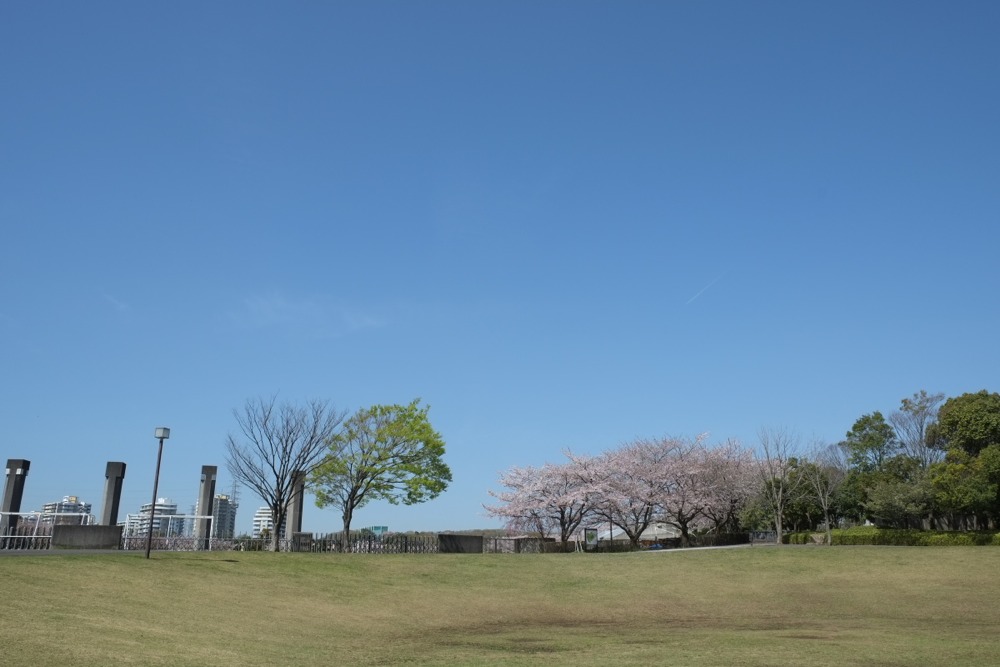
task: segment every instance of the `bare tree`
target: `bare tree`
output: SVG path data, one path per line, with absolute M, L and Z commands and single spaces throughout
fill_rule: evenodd
M 756 469 L 758 479 L 764 499 L 773 513 L 776 532 L 776 542 L 781 545 L 783 534 L 783 523 L 785 508 L 803 481 L 803 477 L 799 472 L 795 455 L 798 448 L 798 439 L 783 429 L 762 428 L 757 432 L 760 448 Z
M 227 435 L 227 467 L 234 479 L 255 491 L 270 508 L 273 525 L 271 546 L 277 551 L 281 527 L 284 523 L 294 490 L 293 485 L 296 472 L 308 476 L 322 460 L 327 451 L 327 442 L 335 436 L 345 415 L 329 406 L 327 402 L 314 400 L 301 407 L 285 403 L 276 406 L 276 397 L 248 399 L 242 410 L 233 410 L 240 433 Z
M 934 447 L 928 440 L 928 427 L 937 420 L 938 409 L 945 397 L 943 393 L 928 394 L 924 389 L 910 397 L 902 399 L 900 409 L 890 415 L 889 421 L 892 425 L 905 453 L 919 463 L 921 469 L 926 470 L 934 463 L 944 459 L 944 450 Z
M 846 453 L 841 445 L 827 445 L 823 443 L 819 443 L 814 446 L 809 461 L 800 467 L 806 483 L 823 510 L 827 545 L 832 545 L 832 538 L 830 512 L 834 496 L 843 484 L 847 476 L 849 467 Z

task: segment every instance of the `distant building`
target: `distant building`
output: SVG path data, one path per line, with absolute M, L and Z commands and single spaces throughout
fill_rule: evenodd
M 177 504 L 168 498 L 158 498 L 156 501 L 152 535 L 157 536 L 181 536 L 185 534 L 185 527 L 186 521 L 181 517 L 177 517 Z M 131 514 L 127 515 L 125 526 L 125 535 L 130 536 L 144 536 L 149 534 L 152 503 L 146 503 L 141 506 L 139 513 L 135 515 Z
M 213 513 L 212 536 L 218 538 L 230 539 L 235 537 L 237 512 L 239 507 L 237 499 L 225 494 L 220 494 L 215 496 L 215 501 L 213 505 Z
M 273 521 L 270 507 L 262 506 L 254 513 L 252 528 L 251 537 L 256 538 L 260 538 L 266 534 L 273 535 Z M 279 531 L 281 530 L 282 526 L 279 526 Z
M 90 525 L 94 523 L 94 518 L 91 513 L 92 509 L 91 503 L 84 503 L 76 496 L 65 496 L 62 501 L 43 504 L 42 515 L 39 522 L 43 525 Z
M 235 536 L 238 501 L 227 494 L 219 494 L 214 497 L 212 508 L 211 534 L 212 538 L 231 539 Z M 197 502 L 192 513 L 197 516 L 203 515 Z M 193 531 L 193 525 L 190 530 Z

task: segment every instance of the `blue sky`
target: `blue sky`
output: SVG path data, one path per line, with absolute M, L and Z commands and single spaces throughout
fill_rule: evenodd
M 159 490 L 185 507 L 194 503 L 201 464 L 220 466 L 219 491 L 230 487 L 223 442 L 246 398 L 276 394 L 283 400 L 328 399 L 343 410 L 422 397 L 446 443 L 455 482 L 438 500 L 414 507 L 368 506 L 354 524 L 430 530 L 494 527 L 481 508 L 502 469 L 560 459 L 562 448 L 595 453 L 636 437 L 703 433 L 753 444 L 760 426 L 786 427 L 809 440 L 837 441 L 864 412 L 892 410 L 914 391 L 998 391 L 1000 196 L 1000 5 L 994 2 L 908 3 L 723 2 L 285 3 L 4 3 L 0 15 L 0 457 L 32 460 L 23 509 L 73 494 L 99 505 L 106 460 L 128 463 L 121 513 L 134 512 L 151 497 L 157 426 L 169 426 Z M 308 503 L 304 528 L 319 532 L 338 528 L 337 513 Z M 244 489 L 238 529 L 247 530 L 259 500 Z

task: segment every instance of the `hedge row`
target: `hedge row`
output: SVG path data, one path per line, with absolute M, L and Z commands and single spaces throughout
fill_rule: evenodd
M 926 531 L 907 529 L 884 529 L 871 526 L 860 526 L 847 529 L 836 529 L 832 531 L 832 545 L 878 545 L 901 546 L 1000 546 L 1000 533 L 979 531 L 971 532 Z M 825 534 L 810 532 L 786 534 L 784 541 L 789 544 L 816 544 L 814 536 L 819 535 L 823 537 L 819 542 L 825 541 Z

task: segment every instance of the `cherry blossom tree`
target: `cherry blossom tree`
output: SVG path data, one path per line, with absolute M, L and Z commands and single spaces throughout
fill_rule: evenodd
M 678 438 L 638 439 L 596 456 L 580 456 L 566 450 L 568 462 L 537 467 L 514 467 L 501 474 L 499 481 L 504 490 L 489 492 L 501 503 L 483 506 L 489 515 L 504 519 L 509 530 L 529 531 L 544 535 L 557 534 L 565 545 L 585 520 L 604 522 L 621 530 L 634 546 L 655 519 L 679 528 L 683 545 L 689 544 L 691 531 L 699 527 L 732 530 L 738 523 L 737 517 L 751 493 L 755 483 L 751 453 L 733 440 L 712 448 L 705 447 L 705 435 L 692 439 Z
M 569 542 L 591 510 L 591 477 L 588 471 L 590 459 L 582 457 L 572 457 L 569 462 L 561 464 L 546 464 L 540 467 L 514 467 L 500 474 L 499 482 L 506 490 L 488 492 L 502 503 L 493 506 L 483 505 L 488 514 L 505 520 L 508 530 L 537 532 L 541 537 L 557 534 L 564 547 Z
M 703 512 L 706 519 L 711 522 L 713 531 L 717 533 L 734 532 L 739 528 L 739 514 L 755 491 L 755 482 L 753 472 L 753 454 L 738 441 L 730 439 L 721 444 L 706 450 L 702 468 L 705 479 L 705 490 L 706 494 Z
M 639 546 L 639 538 L 653 520 L 661 501 L 668 491 L 669 479 L 668 471 L 671 464 L 671 454 L 679 445 L 679 441 L 666 438 L 657 440 L 640 439 L 626 444 L 615 450 L 611 450 L 593 460 L 592 473 L 594 497 L 594 515 L 604 521 L 621 529 L 627 536 L 634 547 Z
M 671 524 L 681 532 L 681 546 L 690 546 L 690 530 L 704 514 L 709 492 L 708 485 L 710 481 L 706 473 L 707 452 L 703 444 L 704 436 L 700 436 L 693 441 L 672 440 L 663 469 L 665 494 L 659 498 L 659 509 L 665 523 Z

